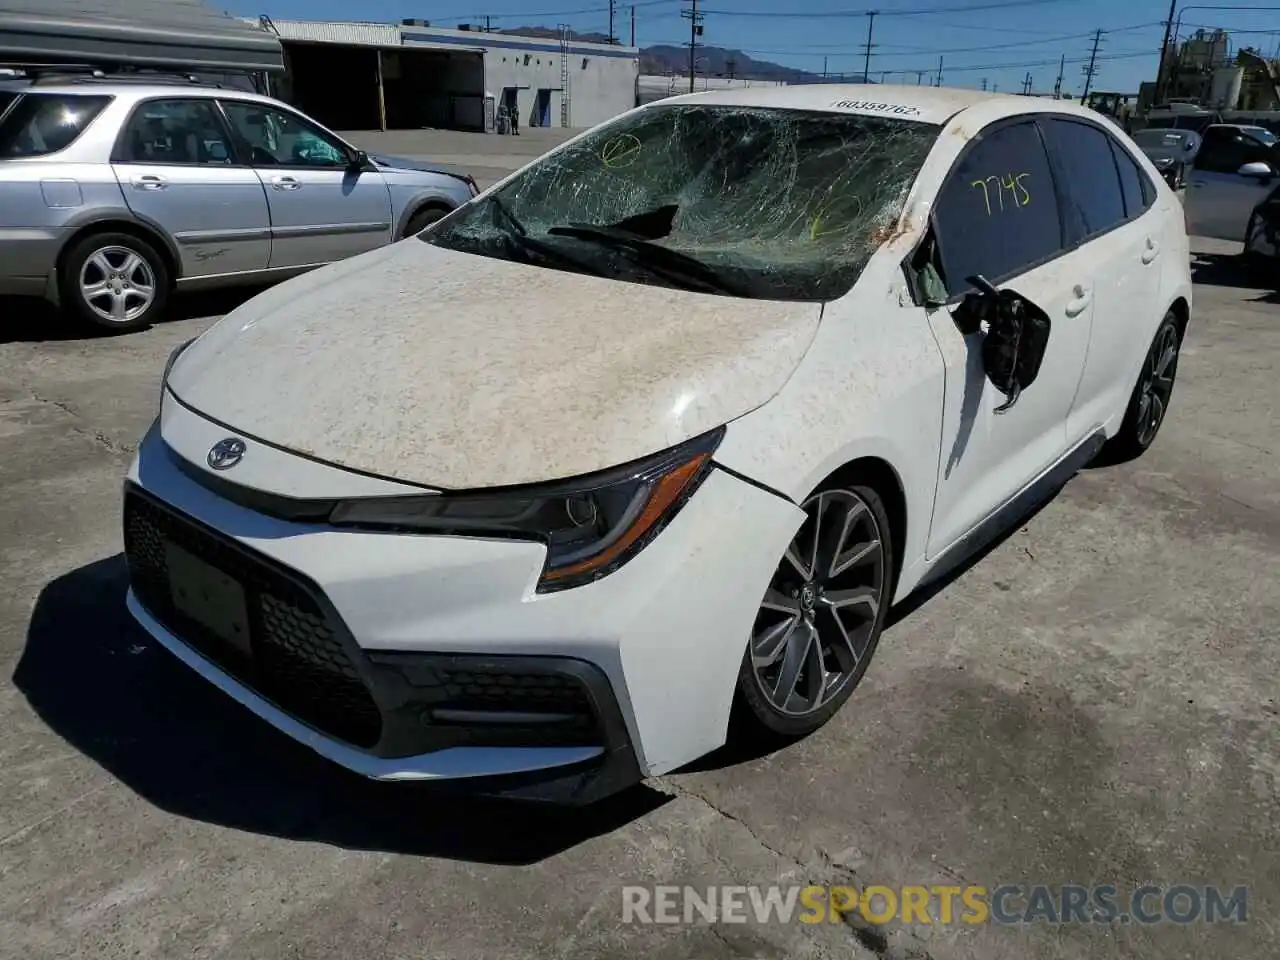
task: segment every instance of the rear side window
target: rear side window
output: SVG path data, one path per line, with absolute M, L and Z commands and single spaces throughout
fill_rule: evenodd
M 0 120 L 0 158 L 9 159 L 50 155 L 67 148 L 77 139 L 113 98 L 107 96 L 26 93 Z
M 1045 123 L 1046 137 L 1063 170 L 1069 232 L 1073 241 L 1078 241 L 1110 229 L 1126 219 L 1125 204 L 1117 165 L 1110 146 L 1110 137 L 1101 130 L 1088 124 L 1051 118 Z
M 1154 190 L 1144 183 L 1147 177 L 1126 149 L 1113 138 L 1109 138 L 1120 179 L 1126 215 L 1131 219 L 1137 217 L 1149 207 L 1154 198 Z
M 149 101 L 138 106 L 124 128 L 117 153 L 121 161 L 142 164 L 230 164 L 233 158 L 228 130 L 217 112 L 212 100 L 203 99 Z
M 1045 150 L 1035 123 L 1028 121 L 1006 126 L 982 136 L 951 172 L 938 197 L 934 215 L 944 282 L 949 296 L 954 297 L 971 288 L 969 278 L 978 274 L 994 283 L 1017 274 L 1052 257 L 1061 250 L 1062 234 L 1054 184 Z

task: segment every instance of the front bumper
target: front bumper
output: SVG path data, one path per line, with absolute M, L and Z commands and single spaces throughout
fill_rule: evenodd
M 716 470 L 663 533 L 626 566 L 595 584 L 545 596 L 534 593 L 543 547 L 529 543 L 356 532 L 275 519 L 221 497 L 153 429 L 144 440 L 126 486 L 126 547 L 133 581 L 129 609 L 156 639 L 225 692 L 290 736 L 354 772 L 381 779 L 454 780 L 476 791 L 588 803 L 641 778 L 675 768 L 723 744 L 736 675 L 758 601 L 787 540 L 802 518 L 796 506 Z M 164 572 L 165 543 L 198 557 L 244 587 L 254 656 L 246 658 L 175 610 Z M 175 446 L 204 448 L 203 419 L 184 411 L 166 418 L 166 429 L 180 433 Z M 209 423 L 209 436 L 222 437 L 223 429 Z

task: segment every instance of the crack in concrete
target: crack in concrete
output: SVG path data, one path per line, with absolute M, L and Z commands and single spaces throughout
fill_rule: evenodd
M 76 434 L 90 439 L 114 455 L 130 455 L 136 451 L 137 445 L 118 442 L 100 430 L 87 428 L 73 423 L 68 428 Z M 27 391 L 36 402 L 53 406 L 77 421 L 84 419 L 71 404 L 57 399 L 43 396 L 33 387 L 27 384 Z
M 658 778 L 650 782 L 650 785 L 674 798 L 689 798 L 702 804 L 721 817 L 738 825 L 760 846 L 779 859 L 794 864 L 803 870 L 803 865 L 793 857 L 773 847 L 757 834 L 752 827 L 740 818 L 721 807 L 702 795 L 663 778 Z

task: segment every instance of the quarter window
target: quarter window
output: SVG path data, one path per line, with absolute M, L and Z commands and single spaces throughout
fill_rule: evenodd
M 14 103 L 0 121 L 0 159 L 46 156 L 68 148 L 101 112 L 112 99 L 108 96 L 91 96 L 56 94 L 35 94 L 27 93 Z
M 1109 138 L 1117 168 L 1119 172 L 1126 214 L 1130 218 L 1138 217 L 1149 206 L 1154 196 L 1154 191 L 1145 184 L 1146 176 L 1127 150 L 1113 138 Z
M 1100 129 L 1089 124 L 1051 118 L 1045 125 L 1047 142 L 1060 163 L 1064 176 L 1064 190 L 1069 230 L 1073 240 L 1081 240 L 1112 228 L 1126 219 L 1125 204 L 1117 165 L 1110 146 L 1110 137 Z
M 296 115 L 257 103 L 242 101 L 224 101 L 224 108 L 235 130 L 248 145 L 254 166 L 345 168 L 349 163 L 348 151 L 339 143 Z
M 934 215 L 944 282 L 950 297 L 972 288 L 968 278 L 979 275 L 994 283 L 1006 279 L 1054 256 L 1061 248 L 1061 227 L 1053 180 L 1044 147 L 1034 121 L 1005 126 L 983 136 L 960 160 L 941 190 Z
M 146 101 L 137 107 L 123 130 L 118 155 L 122 162 L 141 164 L 225 165 L 233 162 L 233 154 L 226 127 L 217 113 L 212 101 L 195 99 L 179 100 Z

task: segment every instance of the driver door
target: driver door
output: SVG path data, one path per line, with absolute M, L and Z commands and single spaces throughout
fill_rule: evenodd
M 1184 204 L 1188 234 L 1220 239 L 1243 242 L 1249 218 L 1254 207 L 1266 197 L 1276 182 L 1276 175 L 1280 168 L 1280 158 L 1274 150 L 1235 128 L 1214 126 L 1207 129 L 1188 181 Z M 1271 172 L 1269 176 L 1245 175 L 1238 172 L 1249 163 L 1264 163 Z
M 946 366 L 943 426 L 936 498 L 927 551 L 931 559 L 945 552 L 1066 453 L 1070 443 L 1066 424 L 1081 377 L 1089 343 L 1095 265 L 1078 251 L 1064 253 L 1061 218 L 1044 143 L 1034 120 L 996 123 L 979 134 L 958 160 L 940 191 L 934 213 L 934 237 L 947 304 L 929 311 L 929 321 Z M 1039 376 L 1005 412 L 995 412 L 1008 399 L 987 380 L 982 361 L 983 332 L 964 329 L 961 301 L 972 288 L 965 278 L 976 275 L 1024 296 L 1048 314 L 1052 327 Z
M 270 212 L 272 237 L 270 268 L 284 268 L 318 265 L 359 254 L 390 242 L 393 222 L 389 190 L 381 172 L 351 166 L 347 147 L 296 113 L 253 101 L 222 100 L 222 104 L 233 129 L 242 140 L 266 192 Z

